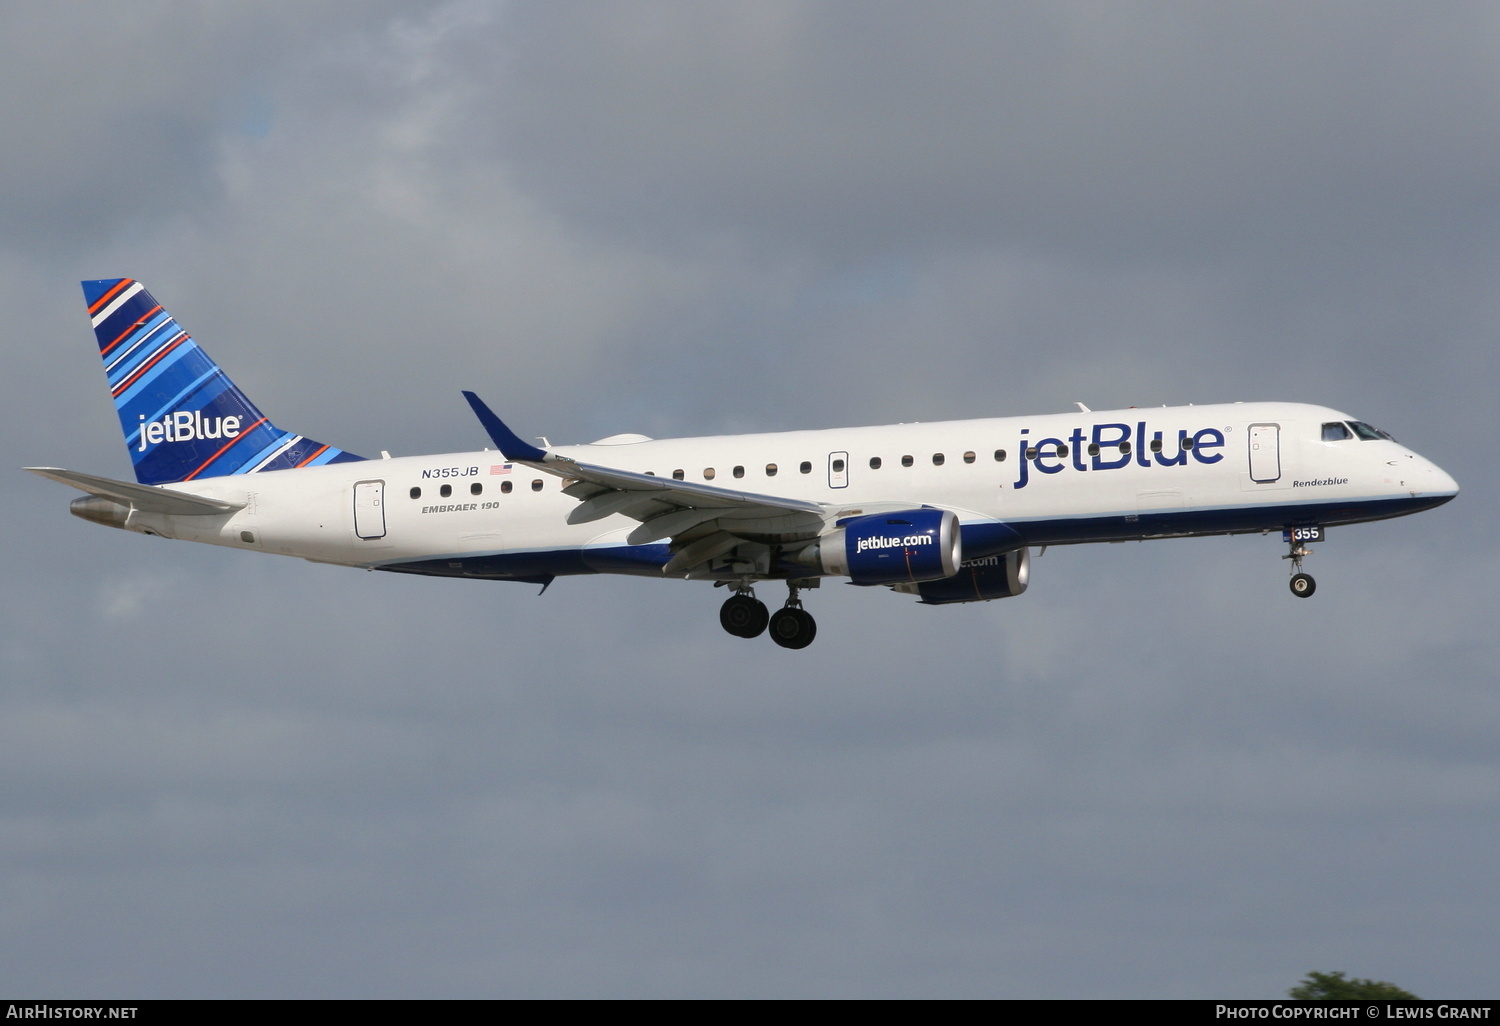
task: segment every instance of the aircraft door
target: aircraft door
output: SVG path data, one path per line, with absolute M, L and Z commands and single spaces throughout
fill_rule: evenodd
M 376 540 L 384 537 L 386 533 L 383 499 L 384 480 L 357 482 L 354 487 L 354 523 L 356 536 L 364 540 Z
M 845 488 L 848 484 L 848 452 L 834 452 L 829 454 L 828 463 L 828 480 L 830 488 Z
M 1278 481 L 1281 476 L 1281 465 L 1279 447 L 1279 424 L 1250 424 L 1248 435 L 1250 477 L 1252 481 L 1259 483 L 1269 483 Z

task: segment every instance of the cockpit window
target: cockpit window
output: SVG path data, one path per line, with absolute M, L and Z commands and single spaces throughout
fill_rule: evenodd
M 1362 440 L 1378 440 L 1390 437 L 1384 433 L 1379 431 L 1368 424 L 1363 422 L 1348 422 L 1348 426 L 1353 430 L 1356 436 Z
M 1329 422 L 1322 425 L 1322 441 L 1329 442 L 1346 440 L 1352 437 L 1349 429 L 1341 422 Z

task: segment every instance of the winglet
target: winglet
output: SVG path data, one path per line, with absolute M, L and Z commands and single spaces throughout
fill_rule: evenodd
M 481 423 L 503 457 L 510 460 L 543 462 L 548 454 L 543 450 L 524 441 L 502 422 L 474 392 L 464 390 L 462 394 L 470 404 Z

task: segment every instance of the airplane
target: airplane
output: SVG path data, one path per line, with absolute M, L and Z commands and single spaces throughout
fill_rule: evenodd
M 1026 592 L 1032 547 L 1280 531 L 1294 596 L 1310 597 L 1317 586 L 1302 564 L 1330 527 L 1408 515 L 1445 504 L 1459 492 L 1454 478 L 1383 431 L 1325 406 L 1270 402 L 1094 411 L 1019 417 L 659 440 L 623 433 L 576 446 L 533 445 L 516 435 L 473 391 L 462 392 L 495 448 L 461 453 L 370 459 L 274 426 L 139 282 L 123 277 L 81 283 L 135 476 L 134 483 L 43 466 L 24 469 L 83 491 L 69 509 L 84 520 L 135 532 L 382 571 L 549 585 L 559 576 L 605 573 L 707 581 L 730 592 L 720 609 L 721 627 L 741 639 L 767 634 L 784 649 L 805 649 L 817 631 L 799 596 L 829 578 L 911 595 L 928 606 L 994 600 Z M 783 581 L 789 597 L 775 613 L 755 596 L 755 584 Z

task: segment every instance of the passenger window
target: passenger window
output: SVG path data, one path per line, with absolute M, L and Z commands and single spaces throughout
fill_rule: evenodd
M 1150 443 L 1150 450 L 1154 453 L 1158 453 L 1162 451 L 1163 444 L 1161 438 L 1154 438 Z
M 1100 452 L 1100 446 L 1096 443 L 1090 443 L 1087 448 L 1088 455 L 1093 456 L 1098 456 Z
M 837 459 L 833 461 L 832 469 L 834 473 L 844 473 L 846 465 L 844 459 Z
M 703 474 L 705 480 L 713 480 L 715 476 L 715 469 L 711 467 L 704 469 Z
M 804 461 L 800 464 L 799 469 L 800 473 L 805 474 L 810 474 L 812 470 L 812 462 Z
M 932 462 L 934 466 L 942 466 L 945 461 L 945 456 L 941 453 L 934 453 L 932 457 Z
M 1351 436 L 1351 432 L 1342 422 L 1330 422 L 1322 424 L 1322 441 L 1329 442 L 1348 440 Z
M 778 469 L 777 465 L 773 463 L 766 464 L 766 476 L 771 477 L 776 476 Z
M 997 449 L 994 453 L 994 460 L 997 462 L 1003 462 L 1006 460 L 1007 456 L 1006 450 L 1002 449 Z
M 480 482 L 471 483 L 470 490 L 471 494 L 476 496 L 482 494 L 483 486 Z
M 914 458 L 910 455 L 904 455 L 901 460 L 902 466 L 910 468 L 909 467 L 913 466 Z
M 1029 460 L 1035 460 L 1037 457 L 1038 451 L 1036 447 L 1028 447 L 1025 451 L 1025 458 Z
M 1129 454 L 1132 450 L 1131 443 L 1127 440 L 1119 442 L 1119 450 L 1121 454 Z
M 682 469 L 677 469 L 672 472 L 672 478 L 679 481 L 684 480 L 685 474 Z
M 440 487 L 440 496 L 446 498 L 451 496 L 452 492 L 452 488 L 450 484 L 445 484 Z
M 543 488 L 543 481 L 540 479 L 534 479 L 531 484 L 532 491 L 540 492 Z
M 410 489 L 410 498 L 414 500 L 421 498 L 422 491 L 420 487 L 414 487 Z
M 1067 457 L 1069 452 L 1068 447 L 1064 444 L 1059 444 L 1056 449 L 1056 457 Z
M 877 470 L 881 468 L 882 464 L 882 460 L 879 456 L 870 458 L 869 465 L 872 470 Z
M 742 465 L 733 467 L 732 474 L 734 478 L 739 479 L 744 477 L 744 467 Z
M 1194 436 L 1184 435 L 1181 441 L 1181 448 L 1185 450 L 1194 448 Z
M 966 451 L 963 456 L 964 462 L 970 464 L 974 463 L 976 459 L 976 453 L 973 451 Z
M 512 492 L 513 484 L 510 480 L 501 482 L 501 492 L 504 494 L 508 494 Z

